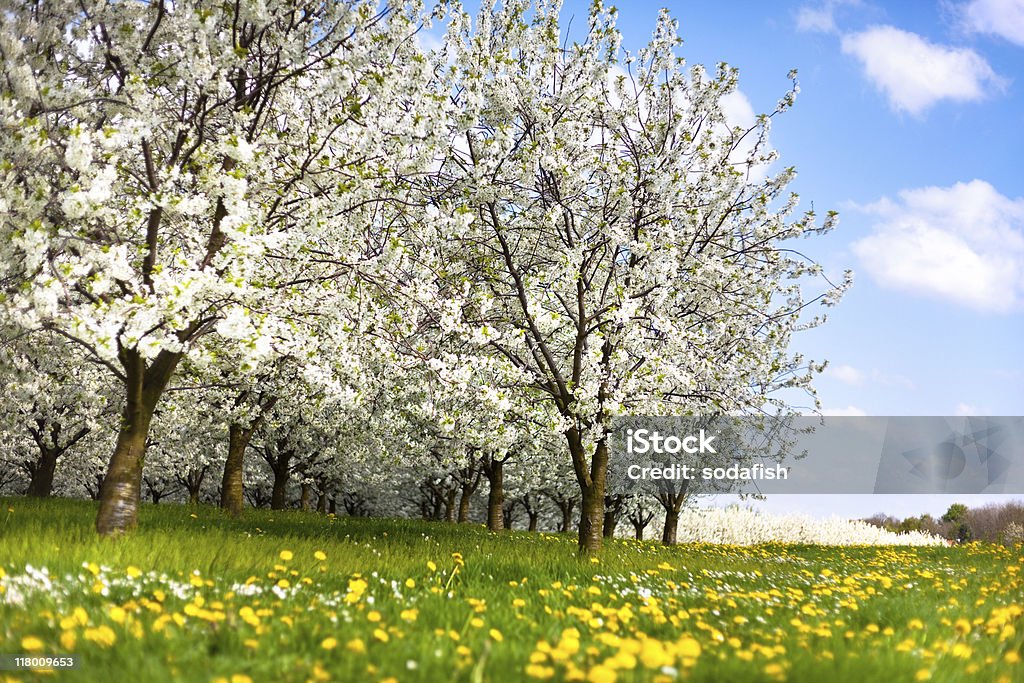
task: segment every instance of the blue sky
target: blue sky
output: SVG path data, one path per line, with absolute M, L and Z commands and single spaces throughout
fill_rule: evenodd
M 1020 0 L 882 2 L 835 0 L 831 2 L 756 3 L 632 2 L 622 6 L 620 21 L 627 47 L 639 47 L 648 37 L 658 9 L 666 5 L 680 24 L 685 59 L 710 65 L 724 60 L 740 69 L 740 89 L 755 111 L 769 111 L 787 87 L 787 70 L 798 68 L 801 92 L 794 109 L 775 121 L 771 139 L 785 165 L 795 165 L 800 173 L 792 188 L 819 211 L 839 210 L 840 228 L 825 238 L 806 241 L 804 248 L 834 274 L 852 267 L 857 282 L 824 327 L 797 336 L 793 347 L 816 359 L 828 358 L 832 366 L 816 384 L 826 412 L 875 415 L 1024 415 L 1024 175 L 1024 3 Z M 948 496 L 779 496 L 758 505 L 770 510 L 863 516 L 879 510 L 905 516 L 920 512 L 941 513 L 955 499 Z M 563 12 L 585 17 L 584 3 L 566 3 Z M 959 496 L 970 505 L 1001 498 Z
M 636 50 L 649 39 L 659 9 L 666 6 L 680 24 L 682 55 L 691 63 L 727 62 L 740 69 L 740 91 L 754 112 L 770 111 L 788 88 L 787 72 L 798 68 L 801 91 L 794 108 L 774 121 L 771 142 L 781 154 L 780 165 L 795 165 L 799 174 L 791 188 L 820 213 L 833 208 L 841 213 L 840 226 L 831 235 L 802 242 L 801 248 L 836 276 L 848 267 L 855 271 L 856 283 L 823 327 L 796 336 L 793 348 L 816 360 L 828 359 L 832 367 L 816 382 L 825 412 L 838 414 L 895 415 L 1024 415 L 1024 171 L 1024 0 L 956 0 L 885 2 L 866 0 L 816 0 L 789 2 L 636 2 L 621 3 L 619 23 L 626 49 Z M 880 510 L 896 514 L 941 513 L 954 499 L 944 496 L 787 496 L 761 503 L 770 510 L 864 516 Z M 588 2 L 570 1 L 563 5 L 563 28 L 573 15 L 573 34 L 585 28 Z M 970 505 L 1000 497 L 960 498 Z

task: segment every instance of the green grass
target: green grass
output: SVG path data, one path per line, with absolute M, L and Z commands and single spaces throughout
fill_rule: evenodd
M 0 672 L 0 680 L 226 681 L 409 680 L 498 681 L 530 679 L 613 681 L 692 680 L 967 681 L 1024 679 L 1024 664 L 1017 663 L 1024 642 L 1022 552 L 993 546 L 910 548 L 685 545 L 672 548 L 615 540 L 594 560 L 579 560 L 571 536 L 521 533 L 493 534 L 480 527 L 398 520 L 336 518 L 295 512 L 250 511 L 235 520 L 207 507 L 144 506 L 138 531 L 122 539 L 99 539 L 91 529 L 96 505 L 81 501 L 1 499 L 0 518 L 0 653 L 78 654 L 80 669 L 60 672 Z M 47 570 L 51 584 L 30 577 L 26 565 Z

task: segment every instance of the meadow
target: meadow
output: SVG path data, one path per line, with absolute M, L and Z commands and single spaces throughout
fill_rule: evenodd
M 575 536 L 518 532 L 495 534 L 477 526 L 401 520 L 339 518 L 300 512 L 247 511 L 237 519 L 203 506 L 144 505 L 138 530 L 125 538 L 99 539 L 92 528 L 96 505 L 85 501 L 0 499 L 0 653 L 77 654 L 78 669 L 56 672 L 0 672 L 0 681 L 201 681 L 215 683 L 334 681 L 434 681 L 583 680 L 601 683 L 616 681 L 1022 681 L 1024 550 L 994 545 L 943 547 L 682 544 L 671 548 L 639 541 L 613 540 L 597 557 L 578 559 Z

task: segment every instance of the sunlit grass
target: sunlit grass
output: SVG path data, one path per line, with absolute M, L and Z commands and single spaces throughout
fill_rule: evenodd
M 1020 680 L 1022 553 L 994 546 L 943 548 L 688 545 L 671 548 L 617 540 L 592 560 L 578 559 L 572 536 L 521 533 L 493 534 L 480 527 L 400 520 L 333 518 L 309 513 L 252 511 L 234 520 L 209 507 L 145 506 L 138 531 L 123 539 L 98 539 L 91 528 L 95 506 L 82 502 L 3 499 L 0 512 L 0 652 L 77 653 L 82 667 L 58 674 L 59 680 L 193 680 L 197 681 L 418 680 L 737 680 Z M 16 681 L 47 675 L 7 673 Z

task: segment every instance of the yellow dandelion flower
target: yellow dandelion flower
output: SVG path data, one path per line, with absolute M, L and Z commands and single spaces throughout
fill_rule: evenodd
M 587 675 L 587 681 L 590 683 L 614 683 L 617 678 L 616 672 L 612 669 L 601 664 L 590 669 Z
M 1019 654 L 1015 651 L 1010 651 L 1005 654 L 1004 659 L 1005 662 L 1011 664 L 1016 664 L 1020 662 L 1021 658 Z
M 470 620 L 470 625 L 474 628 L 480 628 L 485 624 L 484 620 L 478 617 L 475 617 Z
M 405 586 L 410 589 L 415 588 L 416 584 L 416 581 L 412 578 L 408 578 L 405 582 Z
M 44 647 L 44 643 L 40 638 L 33 636 L 28 636 L 21 639 L 21 648 L 26 652 L 36 652 L 41 651 Z
M 373 623 L 381 622 L 382 617 L 381 612 L 374 610 L 367 613 L 367 620 Z
M 489 636 L 496 642 L 502 642 L 504 639 L 503 634 L 497 629 L 492 628 L 489 632 Z
M 358 654 L 364 654 L 367 650 L 365 643 L 362 639 L 358 638 L 349 641 L 345 646 L 348 651 Z
M 530 677 L 544 680 L 553 677 L 555 671 L 553 668 L 536 664 L 530 664 L 525 667 L 525 674 Z
M 915 681 L 926 681 L 931 679 L 932 675 L 930 669 L 921 669 L 916 672 L 915 677 Z
M 83 634 L 84 638 L 102 647 L 111 647 L 116 643 L 117 637 L 113 630 L 108 625 L 102 625 L 95 628 L 86 629 Z
M 332 650 L 336 648 L 338 644 L 337 638 L 332 637 L 328 637 L 323 639 L 321 643 L 321 648 L 327 650 Z
M 134 566 L 129 566 L 126 570 L 126 574 L 133 579 L 138 578 L 142 573 L 140 569 Z
M 230 679 L 231 683 L 253 683 L 252 679 L 250 676 L 243 674 L 233 674 Z
M 381 642 L 385 643 L 389 642 L 390 638 L 387 632 L 382 629 L 378 628 L 373 631 L 373 637 Z
M 293 552 L 289 550 L 283 550 L 279 553 L 279 557 L 283 562 L 288 562 L 292 560 L 294 556 Z
M 326 561 L 327 557 L 327 555 L 322 551 L 319 550 L 314 553 L 314 558 L 319 561 Z

